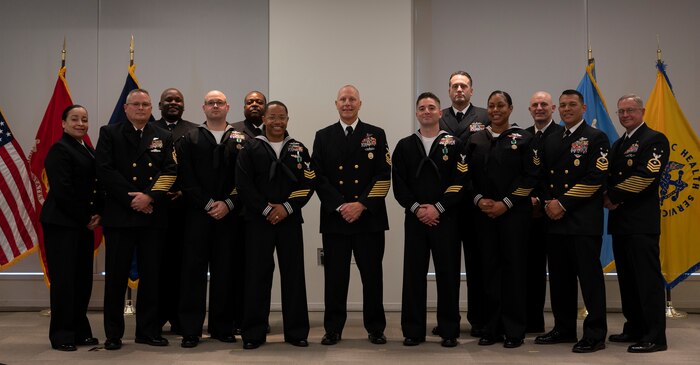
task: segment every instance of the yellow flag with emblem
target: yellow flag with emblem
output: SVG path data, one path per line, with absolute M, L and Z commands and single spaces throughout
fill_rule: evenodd
M 661 207 L 661 226 L 660 249 L 661 268 L 669 290 L 674 287 L 700 267 L 700 247 L 697 243 L 700 236 L 700 156 L 700 141 L 685 117 L 673 93 L 665 69 L 665 63 L 658 61 L 656 83 L 648 99 L 645 115 L 645 122 L 652 128 L 665 134 L 670 142 L 671 150 L 669 161 L 661 177 L 659 194 Z

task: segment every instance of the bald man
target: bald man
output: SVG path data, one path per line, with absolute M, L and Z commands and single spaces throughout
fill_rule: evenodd
M 364 326 L 368 333 L 370 342 L 376 344 L 386 344 L 384 332 L 386 322 L 383 304 L 383 278 L 382 265 L 385 243 L 385 230 L 389 229 L 385 201 L 390 186 L 391 161 L 384 129 L 362 122 L 358 116 L 362 103 L 358 89 L 351 85 L 344 85 L 338 92 L 335 104 L 340 119 L 316 133 L 312 158 L 315 164 L 318 179 L 317 193 L 321 201 L 320 223 L 325 261 L 324 269 L 325 281 L 325 306 L 324 327 L 326 332 L 321 342 L 325 345 L 336 345 L 340 340 L 347 316 L 347 296 L 350 277 L 350 265 L 353 254 L 362 279 L 363 287 L 363 308 Z

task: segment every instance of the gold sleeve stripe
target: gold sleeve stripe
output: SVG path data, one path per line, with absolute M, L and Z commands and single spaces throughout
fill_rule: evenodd
M 631 176 L 615 186 L 618 189 L 636 193 L 640 192 L 645 189 L 654 181 L 654 177 L 648 178 L 644 178 L 637 176 Z
M 304 177 L 308 179 L 315 179 L 316 177 L 316 175 L 314 171 L 304 171 Z
M 288 199 L 300 197 L 303 197 L 309 194 L 310 190 L 311 189 L 305 189 L 301 190 L 298 190 L 293 192 L 289 195 Z
M 464 163 L 457 162 L 457 170 L 462 173 L 466 173 L 468 170 L 468 164 Z
M 591 185 L 577 184 L 569 190 L 564 194 L 565 196 L 582 197 L 589 197 L 593 195 L 602 185 Z
M 445 193 L 455 193 L 459 192 L 462 188 L 464 186 L 460 185 L 451 185 L 453 186 L 449 186 L 446 190 Z
M 529 196 L 533 189 L 534 188 L 525 189 L 527 188 L 517 188 L 512 194 L 516 196 Z

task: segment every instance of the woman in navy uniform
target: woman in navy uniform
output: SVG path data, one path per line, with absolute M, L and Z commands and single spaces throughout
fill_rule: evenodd
M 312 196 L 315 176 L 308 150 L 303 144 L 288 136 L 286 130 L 288 119 L 288 110 L 281 101 L 268 102 L 263 119 L 265 133 L 249 141 L 239 155 L 236 168 L 236 182 L 238 193 L 244 205 L 247 227 L 245 269 L 246 282 L 244 300 L 243 340 L 245 349 L 255 349 L 266 341 L 267 326 L 270 307 L 270 291 L 274 268 L 273 254 L 276 249 L 280 273 L 284 337 L 285 341 L 295 346 L 306 347 L 309 327 L 304 268 L 304 257 L 301 209 Z
M 64 110 L 62 116 L 63 136 L 50 148 L 45 161 L 45 169 L 49 184 L 49 191 L 41 212 L 40 218 L 44 233 L 44 241 L 51 284 L 50 288 L 51 318 L 49 336 L 53 348 L 62 351 L 75 351 L 77 345 L 98 345 L 98 340 L 92 336 L 90 324 L 86 315 L 92 289 L 94 239 L 94 228 L 100 224 L 102 200 L 97 183 L 94 150 L 83 142 L 88 130 L 88 114 L 86 109 L 79 105 L 71 105 Z
M 509 348 L 519 347 L 523 343 L 526 323 L 526 248 L 531 212 L 530 193 L 536 185 L 540 162 L 537 154 L 530 146 L 533 136 L 527 131 L 509 123 L 509 117 L 513 108 L 509 93 L 497 90 L 489 95 L 487 112 L 491 123 L 485 130 L 473 134 L 467 141 L 464 152 L 471 170 L 473 186 L 472 202 L 481 212 L 476 214 L 477 238 L 483 264 L 487 314 L 483 335 L 479 341 L 479 345 L 491 345 L 505 340 L 504 347 Z

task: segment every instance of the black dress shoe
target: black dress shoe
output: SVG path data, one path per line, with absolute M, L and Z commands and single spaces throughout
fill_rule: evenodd
M 146 344 L 152 346 L 158 346 L 160 347 L 169 345 L 169 341 L 161 336 L 157 336 L 155 337 L 136 337 L 135 339 L 135 343 L 144 344 Z
M 548 344 L 569 343 L 576 343 L 577 341 L 576 336 L 566 335 L 556 330 L 553 330 L 543 335 L 535 337 L 535 344 Z
M 242 335 L 242 330 L 239 328 L 234 328 L 233 330 L 233 334 L 236 335 L 240 335 L 238 336 Z
M 524 343 L 523 339 L 511 337 L 509 337 L 505 339 L 503 346 L 505 348 L 515 348 L 519 347 Z
M 444 347 L 449 347 L 447 348 L 456 347 L 458 344 L 458 342 L 456 338 L 443 338 L 441 342 L 441 346 Z
M 210 334 L 210 338 L 219 340 L 219 341 L 227 343 L 234 343 L 237 341 L 234 334 L 228 334 L 218 335 Z
M 88 337 L 83 339 L 75 341 L 75 345 L 78 346 L 94 346 L 99 344 L 99 340 L 97 338 L 93 337 Z
M 439 336 L 439 328 L 440 327 L 436 326 L 434 328 L 433 326 L 431 333 L 436 336 Z
M 299 347 L 308 347 L 309 345 L 307 339 L 303 339 L 299 340 L 287 340 L 286 342 L 294 346 Z
M 590 353 L 605 349 L 605 345 L 604 341 L 598 341 L 590 339 L 585 338 L 580 341 L 576 343 L 572 349 L 572 352 L 579 353 Z
M 614 334 L 609 336 L 608 339 L 609 341 L 614 342 L 624 343 L 625 342 L 634 343 L 639 341 L 641 337 L 636 337 L 626 333 L 622 333 L 620 334 Z
M 651 342 L 639 342 L 629 346 L 627 351 L 631 353 L 647 353 L 661 351 L 667 351 L 667 344 L 658 344 Z
M 368 334 L 369 341 L 374 344 L 386 344 L 387 342 L 386 338 L 383 332 L 379 331 L 377 331 Z
M 341 335 L 339 333 L 331 332 L 327 332 L 323 337 L 321 343 L 323 345 L 334 345 L 338 343 L 341 339 Z
M 104 344 L 104 348 L 107 350 L 116 350 L 121 349 L 122 345 L 122 343 L 121 339 L 115 338 L 107 338 Z
M 261 346 L 262 342 L 256 341 L 244 341 L 244 343 L 243 348 L 248 350 L 252 349 L 256 349 Z
M 478 344 L 480 346 L 489 346 L 499 342 L 503 342 L 504 341 L 502 336 L 497 336 L 485 335 L 479 339 Z
M 59 345 L 52 345 L 52 348 L 59 351 L 67 351 L 65 352 L 75 351 L 77 350 L 76 346 L 73 344 L 63 344 Z
M 186 348 L 193 348 L 197 346 L 199 342 L 199 337 L 197 336 L 183 336 L 182 342 L 181 343 L 181 347 Z
M 410 337 L 406 337 L 403 342 L 403 345 L 406 346 L 416 346 L 423 342 L 425 342 L 425 338 Z

